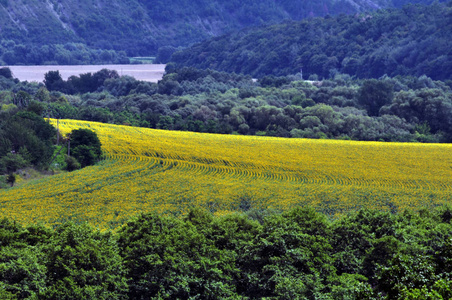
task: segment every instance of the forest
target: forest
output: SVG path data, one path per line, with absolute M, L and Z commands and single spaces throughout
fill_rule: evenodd
M 179 66 L 186 66 L 247 74 L 258 79 L 266 75 L 283 76 L 299 73 L 302 69 L 304 78 L 313 80 L 333 78 L 338 72 L 358 78 L 379 78 L 385 75 L 392 77 L 399 76 L 420 76 L 425 75 L 435 80 L 450 80 L 452 75 L 452 63 L 450 59 L 452 46 L 450 38 L 452 34 L 452 1 L 445 3 L 436 3 L 430 6 L 408 5 L 400 9 L 379 10 L 372 13 L 363 13 L 352 15 L 327 16 L 299 21 L 290 21 L 275 25 L 252 28 L 210 39 L 173 54 L 171 61 Z
M 0 43 L 0 53 L 2 53 L 1 58 L 4 64 L 11 65 L 73 65 L 96 64 L 128 64 L 131 62 L 125 51 L 105 50 L 95 49 L 84 45 L 86 44 L 69 42 L 64 44 L 56 44 L 37 46 L 39 45 L 28 45 L 17 43 L 12 40 L 2 40 Z
M 28 65 L 43 64 L 92 64 L 125 62 L 125 57 L 144 56 L 157 56 L 157 62 L 166 63 L 172 53 L 179 49 L 210 38 L 252 26 L 259 26 L 279 23 L 283 21 L 346 14 L 352 15 L 361 12 L 383 8 L 400 7 L 408 2 L 404 0 L 339 1 L 327 0 L 321 2 L 312 0 L 302 2 L 293 0 L 275 1 L 267 0 L 227 1 L 207 0 L 192 2 L 177 0 L 167 1 L 117 0 L 113 2 L 101 0 L 92 1 L 82 0 L 71 1 L 65 0 L 40 1 L 36 0 L 18 1 L 1 0 L 0 5 L 0 63 L 9 65 L 24 64 Z M 433 0 L 408 1 L 414 3 L 431 4 Z
M 52 229 L 39 225 L 24 226 L 4 218 L 0 222 L 0 299 L 255 299 L 265 297 L 269 299 L 368 299 L 450 299 L 452 295 L 452 259 L 451 226 L 452 212 L 448 206 L 433 210 L 407 211 L 395 215 L 385 212 L 371 211 L 363 209 L 349 214 L 340 219 L 332 220 L 310 208 L 298 208 L 284 212 L 250 210 L 217 218 L 202 209 L 193 209 L 184 217 L 165 216 L 149 213 L 134 217 L 115 232 L 102 232 L 86 224 L 65 223 Z
M 250 76 L 184 67 L 180 69 L 167 69 L 167 73 L 158 84 L 140 81 L 128 76 L 119 76 L 117 72 L 104 69 L 93 74 L 89 73 L 63 80 L 58 71 L 51 71 L 46 74 L 45 84 L 20 82 L 16 79 L 0 76 L 2 111 L 14 110 L 31 105 L 37 107 L 42 116 L 65 119 L 74 119 L 164 129 L 215 133 L 307 138 L 320 138 L 412 142 L 450 142 L 452 135 L 452 102 L 451 81 L 435 81 L 426 76 L 414 77 L 410 76 L 384 77 L 377 79 L 352 79 L 349 75 L 338 74 L 332 79 L 315 82 L 302 81 L 296 76 L 277 77 L 267 76 L 255 82 Z

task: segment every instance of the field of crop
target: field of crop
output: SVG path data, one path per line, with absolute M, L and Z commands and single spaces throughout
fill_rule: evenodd
M 14 218 L 22 223 L 39 222 L 55 224 L 68 220 L 85 221 L 101 228 L 113 228 L 140 212 L 154 211 L 164 214 L 184 214 L 191 206 L 202 206 L 219 215 L 239 210 L 258 209 L 273 209 L 284 210 L 295 206 L 309 205 L 332 216 L 339 216 L 347 211 L 364 207 L 392 211 L 435 206 L 452 202 L 452 144 L 416 144 L 273 138 L 248 136 L 220 135 L 158 130 L 71 120 L 60 120 L 60 130 L 65 133 L 77 128 L 90 128 L 98 133 L 107 159 L 99 165 L 30 182 L 16 188 L 0 191 L 0 215 Z

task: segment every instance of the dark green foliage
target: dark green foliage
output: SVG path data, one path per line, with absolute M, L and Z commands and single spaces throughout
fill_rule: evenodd
M 31 163 L 25 159 L 20 153 L 8 153 L 7 155 L 3 156 L 0 160 L 0 166 L 5 169 L 6 172 L 10 174 L 12 177 L 12 173 L 19 169 L 25 167 Z M 9 178 L 8 176 L 8 182 L 10 183 L 14 183 L 15 179 L 13 177 Z
M 98 5 L 98 3 L 83 0 L 71 1 L 64 0 L 50 3 L 34 0 L 28 0 L 25 4 L 15 1 L 1 0 L 4 9 L 0 10 L 0 49 L 1 59 L 7 64 L 95 64 L 128 63 L 128 56 L 142 56 L 157 55 L 156 60 L 165 63 L 177 47 L 190 45 L 214 36 L 251 26 L 259 26 L 265 24 L 273 24 L 290 19 L 295 20 L 341 14 L 352 14 L 377 8 L 398 6 L 406 1 L 388 1 L 378 0 L 349 2 L 344 0 L 337 1 L 327 0 L 321 2 L 313 0 L 299 1 L 277 1 L 265 0 L 229 1 L 205 0 L 193 2 L 178 0 L 169 1 L 157 0 L 151 2 L 140 0 L 116 1 L 115 4 Z M 269 64 L 266 69 L 287 59 L 270 52 L 265 58 Z M 244 51 L 237 63 L 248 60 L 259 63 L 259 58 Z M 332 66 L 337 62 L 329 58 L 325 60 Z M 431 3 L 431 0 L 423 0 L 415 2 Z M 14 11 L 14 19 L 8 14 Z M 287 54 L 293 54 L 288 49 Z
M 0 76 L 2 76 L 8 79 L 12 79 L 13 78 L 12 73 L 10 68 L 6 67 L 2 67 L 1 69 L 0 67 Z
M 46 254 L 45 265 L 47 269 L 47 276 L 46 281 L 47 289 L 39 294 L 41 298 L 48 299 L 125 299 L 125 294 L 127 290 L 127 285 L 124 278 L 125 272 L 122 260 L 118 253 L 117 245 L 110 233 L 102 234 L 85 225 L 78 225 L 67 223 L 57 229 L 51 242 L 47 244 L 44 250 Z
M 95 132 L 91 130 L 87 129 L 78 129 L 72 131 L 70 135 L 71 153 L 74 158 L 75 158 L 82 168 L 87 166 L 94 165 L 100 158 L 102 154 L 101 143 Z M 71 168 L 75 170 L 77 163 L 69 160 L 69 163 L 71 163 Z
M 31 95 L 24 91 L 19 91 L 15 96 L 14 94 L 13 102 L 16 106 L 20 108 L 28 106 L 32 98 Z
M 96 151 L 93 146 L 81 145 L 80 146 L 73 148 L 72 153 L 71 153 L 77 160 L 82 168 L 87 166 L 94 165 L 98 160 L 100 156 L 96 154 Z M 76 164 L 72 164 L 72 168 L 76 168 Z
M 232 275 L 237 271 L 234 266 L 234 256 L 228 251 L 216 248 L 212 240 L 202 232 L 211 226 L 212 216 L 204 214 L 200 211 L 193 211 L 186 222 L 172 218 L 160 217 L 156 215 L 144 215 L 130 222 L 121 230 L 119 242 L 121 254 L 125 259 L 128 271 L 130 291 L 129 299 L 141 299 L 154 297 L 175 298 L 189 298 L 193 297 L 212 298 L 221 298 L 230 297 L 235 295 Z
M 27 107 L 27 111 L 29 111 L 39 116 L 42 115 L 45 109 L 45 105 L 40 102 L 35 101 L 31 101 Z
M 395 95 L 393 103 L 383 111 L 386 113 L 396 114 L 405 119 L 419 124 L 427 124 L 430 128 L 420 133 L 437 133 L 438 131 L 451 132 L 452 120 L 451 114 L 452 110 L 452 98 L 450 93 L 445 93 L 442 89 L 436 88 L 423 88 L 413 91 L 403 91 Z
M 44 256 L 38 247 L 28 246 L 22 247 L 4 247 L 0 249 L 0 287 L 6 291 L 14 295 L 19 299 L 25 299 L 33 295 L 35 295 L 45 288 L 46 269 L 42 262 Z
M 56 135 L 56 129 L 42 118 L 34 113 L 29 111 L 22 111 L 8 116 L 3 120 L 0 121 L 0 130 L 3 134 L 0 140 L 0 170 L 2 165 L 8 172 L 13 172 L 18 169 L 31 164 L 41 168 L 45 168 L 53 153 L 53 140 Z
M 60 71 L 50 71 L 45 74 L 45 76 L 44 83 L 47 89 L 47 90 L 51 91 L 55 90 L 60 91 L 65 89 L 65 83 L 64 83 L 60 73 L 58 72 Z
M 50 231 L 42 226 L 36 225 L 24 228 L 16 223 L 3 219 L 0 223 L 0 299 L 24 299 L 36 295 L 45 288 L 46 269 L 43 264 L 44 256 L 41 246 L 49 241 Z
M 169 46 L 163 46 L 158 49 L 158 52 L 156 58 L 155 63 L 165 64 L 169 62 L 173 53 L 177 50 L 175 47 Z
M 380 108 L 391 103 L 393 96 L 393 88 L 391 84 L 387 82 L 386 82 L 373 79 L 364 81 L 359 91 L 358 99 L 359 103 L 365 107 L 368 112 L 369 116 L 378 116 Z
M 333 79 L 313 83 L 300 80 L 298 76 L 274 77 L 270 76 L 255 82 L 250 76 L 184 67 L 180 69 L 175 68 L 166 74 L 159 83 L 142 82 L 128 76 L 118 77 L 115 71 L 103 70 L 72 77 L 65 82 L 57 73 L 48 74 L 50 84 L 54 80 L 61 89 L 50 93 L 42 85 L 23 83 L 13 83 L 11 90 L 26 93 L 36 100 L 29 103 L 26 110 L 56 118 L 66 118 L 172 130 L 183 130 L 203 132 L 229 134 L 234 132 L 239 134 L 304 138 L 323 138 L 409 142 L 452 142 L 452 91 L 445 82 L 435 81 L 426 76 L 390 78 L 386 76 L 379 79 L 357 80 L 345 74 L 335 74 Z M 3 114 L 16 109 L 10 92 L 0 93 L 0 99 L 5 105 Z M 0 153 L 11 151 L 10 140 L 4 141 L 0 140 Z M 89 151 L 84 151 L 89 157 Z M 86 164 L 92 163 L 92 158 Z
M 67 156 L 65 162 L 66 163 L 66 167 L 65 169 L 70 172 L 73 171 L 77 170 L 81 168 L 81 166 L 80 162 L 78 162 L 76 158 L 72 156 Z
M 158 84 L 139 81 L 127 76 L 117 77 L 115 73 L 107 70 L 72 78 L 62 82 L 63 91 L 69 87 L 72 95 L 88 91 L 90 84 L 95 81 L 95 91 L 75 96 L 68 96 L 55 92 L 49 95 L 49 105 L 43 105 L 50 116 L 173 130 L 184 130 L 215 133 L 229 133 L 306 138 L 333 138 L 363 140 L 442 142 L 448 141 L 452 137 L 450 112 L 451 93 L 447 84 L 422 76 L 418 78 L 412 77 L 384 78 L 361 81 L 344 74 L 336 74 L 334 79 L 313 83 L 304 82 L 293 76 L 281 77 L 267 77 L 255 82 L 248 76 L 184 67 L 167 73 Z M 74 89 L 74 83 L 82 80 L 88 85 L 87 89 L 83 84 Z M 44 96 L 41 88 L 34 93 Z
M 78 130 L 73 130 L 71 133 L 71 145 L 74 149 L 80 146 L 85 145 L 83 146 L 93 147 L 93 150 L 96 155 L 100 156 L 101 154 L 101 144 L 99 139 L 94 131 L 87 129 L 76 129 Z
M 183 218 L 146 214 L 135 217 L 124 225 L 116 234 L 99 232 L 86 225 L 64 224 L 53 230 L 34 225 L 26 228 L 6 219 L 0 220 L 0 296 L 4 299 L 122 299 L 187 298 L 216 299 L 220 298 L 331 299 L 449 299 L 452 295 L 450 274 L 452 270 L 452 226 L 449 219 L 450 207 L 441 207 L 435 210 L 406 211 L 395 215 L 384 212 L 360 210 L 337 220 L 328 220 L 325 216 L 309 208 L 297 208 L 284 213 L 266 212 L 261 225 L 240 213 L 217 218 L 205 210 L 194 208 Z
M 0 44 L 0 49 L 3 54 L 1 57 L 3 61 L 9 65 L 25 64 L 30 65 L 45 65 L 52 64 L 67 65 L 90 64 L 128 64 L 129 60 L 124 51 L 106 50 L 100 50 L 94 47 L 83 44 L 77 39 L 58 38 L 45 41 L 41 40 L 36 41 L 28 38 L 17 36 L 12 37 L 15 41 L 12 40 L 4 41 Z M 5 77 L 10 78 L 8 73 L 4 70 Z M 48 32 L 41 32 L 36 35 L 44 35 Z M 36 23 L 35 27 L 40 27 Z
M 244 267 L 249 281 L 244 292 L 251 297 L 270 297 L 289 298 L 297 296 L 309 299 L 316 299 L 326 292 L 326 283 L 335 272 L 330 254 L 332 248 L 328 241 L 331 235 L 327 221 L 323 216 L 310 209 L 296 209 L 282 215 L 273 216 L 265 220 L 262 231 L 256 238 L 254 244 L 250 249 L 250 259 L 246 259 Z
M 23 230 L 22 226 L 19 224 L 15 222 L 11 221 L 6 218 L 2 218 L 0 221 L 0 246 L 1 248 L 9 246 L 17 243 L 20 242 L 20 235 Z
M 257 78 L 268 75 L 281 76 L 299 73 L 302 68 L 304 79 L 316 74 L 323 79 L 332 78 L 339 72 L 362 78 L 378 78 L 386 74 L 390 76 L 402 75 L 427 76 L 440 80 L 451 79 L 452 69 L 452 62 L 450 58 L 451 41 L 448 37 L 452 35 L 451 1 L 446 4 L 436 3 L 430 6 L 410 5 L 400 9 L 381 10 L 373 13 L 364 13 L 347 16 L 343 14 L 335 17 L 316 18 L 295 22 L 288 22 L 281 24 L 255 28 L 210 39 L 173 54 L 172 61 L 180 66 L 186 66 L 247 74 Z
M 16 178 L 14 174 L 10 173 L 7 177 L 6 179 L 6 183 L 11 185 L 11 187 L 13 187 L 16 180 Z
M 68 90 L 72 93 L 80 93 L 85 94 L 83 93 L 93 92 L 97 91 L 100 87 L 103 87 L 105 80 L 110 79 L 118 79 L 119 77 L 118 72 L 111 70 L 103 69 L 93 74 L 88 73 L 77 76 L 72 76 L 68 79 L 67 83 L 66 90 Z

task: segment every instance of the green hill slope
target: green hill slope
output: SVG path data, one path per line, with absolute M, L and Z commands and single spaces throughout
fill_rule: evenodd
M 341 0 L 307 1 L 281 0 L 277 1 L 267 0 L 228 1 L 206 0 L 191 2 L 179 0 L 164 1 L 124 0 L 78 0 L 74 1 L 62 0 L 50 0 L 44 1 L 32 0 L 22 1 L 0 0 L 0 36 L 1 42 L 0 55 L 11 50 L 15 56 L 25 56 L 31 52 L 37 52 L 25 60 L 14 59 L 9 53 L 4 60 L 8 63 L 42 63 L 49 59 L 38 57 L 46 54 L 46 50 L 30 48 L 30 45 L 39 46 L 72 42 L 85 44 L 92 48 L 103 49 L 124 50 L 130 56 L 155 54 L 160 47 L 165 46 L 178 47 L 201 41 L 207 38 L 246 27 L 279 22 L 288 19 L 298 20 L 308 17 L 331 15 L 343 13 L 350 14 L 363 11 L 394 6 L 406 1 L 394 0 Z M 60 59 L 51 57 L 50 60 L 63 61 Z M 89 61 L 89 56 L 79 59 Z M 422 0 L 422 2 L 432 2 L 429 0 Z
M 275 75 L 297 74 L 302 67 L 306 79 L 309 75 L 316 74 L 322 78 L 327 78 L 338 72 L 345 73 L 363 78 L 372 77 L 404 75 L 420 76 L 424 74 L 432 78 L 441 80 L 451 79 L 452 73 L 451 49 L 452 23 L 452 1 L 445 4 L 437 3 L 431 6 L 410 5 L 401 9 L 381 10 L 371 14 L 367 13 L 358 15 L 318 18 L 257 28 L 208 40 L 173 55 L 173 61 L 180 65 L 214 69 L 224 71 L 249 74 L 255 77 L 259 77 L 270 74 Z

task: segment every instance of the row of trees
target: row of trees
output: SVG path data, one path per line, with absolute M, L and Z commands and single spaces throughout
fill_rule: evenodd
M 127 76 L 120 77 L 115 71 L 103 70 L 71 77 L 65 82 L 57 70 L 46 73 L 45 85 L 23 82 L 0 76 L 0 84 L 6 91 L 0 93 L 0 98 L 5 110 L 12 107 L 28 107 L 47 117 L 77 119 L 155 128 L 229 134 L 231 133 L 290 137 L 396 141 L 447 142 L 452 140 L 452 101 L 451 82 L 434 81 L 425 76 L 355 80 L 346 75 L 336 75 L 334 79 L 315 83 L 300 81 L 296 76 L 280 77 L 267 76 L 255 82 L 248 76 L 188 68 L 169 70 L 159 84 L 139 81 Z
M 283 213 L 250 210 L 245 214 L 234 214 L 222 217 L 214 217 L 204 210 L 195 208 L 182 218 L 152 214 L 144 214 L 131 219 L 115 233 L 110 232 L 102 233 L 85 224 L 64 223 L 52 230 L 41 225 L 22 226 L 4 218 L 0 223 L 0 298 L 8 299 L 190 299 L 261 298 L 265 297 L 283 299 L 450 299 L 452 295 L 452 243 L 452 210 L 446 206 L 432 211 L 422 210 L 417 213 L 408 211 L 394 215 L 383 212 L 360 210 L 333 221 L 328 220 L 326 216 L 308 208 L 299 208 Z
M 306 20 L 256 28 L 211 39 L 173 54 L 172 61 L 181 66 L 190 66 L 204 69 L 209 68 L 222 71 L 249 74 L 257 78 L 267 75 L 279 76 L 298 73 L 302 68 L 305 78 L 332 78 L 338 72 L 361 78 L 378 78 L 386 74 L 392 77 L 399 75 L 421 76 L 425 74 L 431 78 L 441 80 L 452 79 L 452 63 L 449 52 L 452 46 L 449 38 L 452 34 L 452 1 L 442 4 L 437 2 L 430 6 L 409 5 L 400 9 L 382 10 L 372 13 L 359 14 L 351 16 L 341 15 L 334 17 L 317 18 Z
M 451 139 L 452 95 L 449 82 L 434 81 L 425 76 L 354 80 L 346 75 L 336 75 L 334 80 L 327 80 L 313 84 L 298 80 L 295 76 L 283 77 L 264 77 L 255 83 L 250 77 L 214 71 L 189 68 L 171 70 L 171 65 L 166 75 L 158 84 L 138 81 L 128 76 L 121 77 L 114 71 L 102 70 L 93 74 L 89 73 L 63 80 L 56 70 L 46 74 L 45 87 L 31 88 L 29 84 L 19 83 L 11 90 L 27 90 L 31 99 L 46 107 L 46 114 L 58 118 L 70 118 L 164 129 L 219 133 L 232 133 L 292 137 L 398 141 L 443 142 Z
M 126 64 L 131 63 L 125 51 L 106 50 L 102 50 L 91 48 L 81 43 L 76 43 L 54 44 L 40 46 L 20 43 L 13 40 L 2 40 L 0 44 L 0 57 L 3 62 L 8 65 L 50 65 L 54 64 L 63 65 L 103 64 Z

